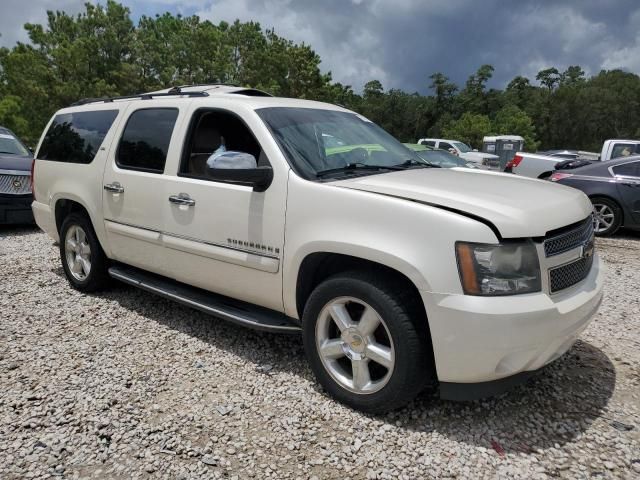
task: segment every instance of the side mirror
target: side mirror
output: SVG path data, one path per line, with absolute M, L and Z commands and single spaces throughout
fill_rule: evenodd
M 259 192 L 265 191 L 271 183 L 273 179 L 273 169 L 269 166 L 258 167 L 257 162 L 254 156 L 245 152 L 231 151 L 227 151 L 216 155 L 208 160 L 206 169 L 208 177 L 214 180 L 226 182 L 253 187 L 254 191 Z

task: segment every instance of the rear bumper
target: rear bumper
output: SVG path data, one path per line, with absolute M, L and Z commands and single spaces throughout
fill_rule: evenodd
M 470 399 L 497 393 L 524 379 L 533 372 L 553 361 L 569 350 L 595 314 L 602 300 L 604 272 L 600 260 L 596 255 L 590 275 L 579 284 L 555 295 L 541 293 L 503 297 L 478 297 L 462 295 L 451 295 L 422 292 L 429 320 L 438 377 L 444 388 L 442 393 L 455 392 L 447 398 Z
M 46 204 L 34 200 L 31 207 L 35 221 L 38 226 L 39 227 L 56 241 L 59 241 L 55 220 L 50 207 Z
M 0 224 L 34 224 L 34 217 L 31 208 L 31 204 L 33 200 L 33 196 L 31 194 L 25 195 L 12 195 L 0 194 Z

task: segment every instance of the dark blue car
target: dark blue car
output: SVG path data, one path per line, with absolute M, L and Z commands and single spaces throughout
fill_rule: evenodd
M 31 207 L 32 199 L 32 190 L 30 174 L 32 159 L 32 154 L 9 128 L 0 127 L 0 224 L 34 223 Z
M 576 168 L 557 171 L 551 175 L 550 180 L 565 185 L 580 189 L 589 197 L 594 206 L 596 235 L 603 236 L 608 236 L 613 234 L 622 226 L 632 229 L 640 230 L 640 156 L 632 156 L 604 162 L 595 162 Z

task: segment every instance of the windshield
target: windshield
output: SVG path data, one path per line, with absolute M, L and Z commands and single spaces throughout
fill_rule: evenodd
M 467 166 L 467 161 L 446 151 L 440 150 L 425 150 L 416 152 L 421 158 L 433 165 L 437 165 L 443 168 L 464 167 Z
M 462 153 L 466 153 L 472 151 L 471 147 L 470 147 L 464 143 L 460 142 L 452 142 L 453 145 Z
M 292 167 L 297 173 L 307 179 L 315 179 L 330 170 L 337 169 L 334 175 L 370 174 L 390 171 L 404 165 L 417 165 L 426 166 L 423 160 L 389 134 L 372 122 L 355 113 L 318 109 L 278 107 L 258 109 L 258 114 L 269 128 Z
M 0 154 L 8 154 L 24 156 L 28 156 L 29 152 L 19 141 L 19 140 L 9 133 L 4 133 L 0 131 Z

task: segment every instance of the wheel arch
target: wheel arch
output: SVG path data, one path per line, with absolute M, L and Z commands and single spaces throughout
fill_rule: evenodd
M 106 253 L 105 243 L 101 237 L 99 228 L 96 228 L 96 223 L 94 217 L 93 219 L 90 213 L 90 209 L 79 199 L 69 196 L 62 196 L 54 200 L 53 205 L 55 224 L 58 237 L 60 237 L 61 229 L 64 219 L 70 214 L 76 212 L 86 215 L 90 222 L 95 232 L 101 247 Z
M 307 301 L 313 290 L 323 281 L 331 276 L 342 272 L 359 271 L 374 272 L 378 275 L 383 275 L 387 278 L 391 278 L 394 283 L 409 292 L 410 298 L 414 300 L 417 318 L 416 326 L 421 334 L 426 336 L 430 350 L 431 360 L 435 366 L 434 352 L 428 319 L 428 315 L 417 285 L 409 276 L 395 268 L 372 260 L 340 253 L 323 251 L 308 254 L 302 261 L 298 270 L 296 285 L 296 310 L 299 318 L 301 319 Z

